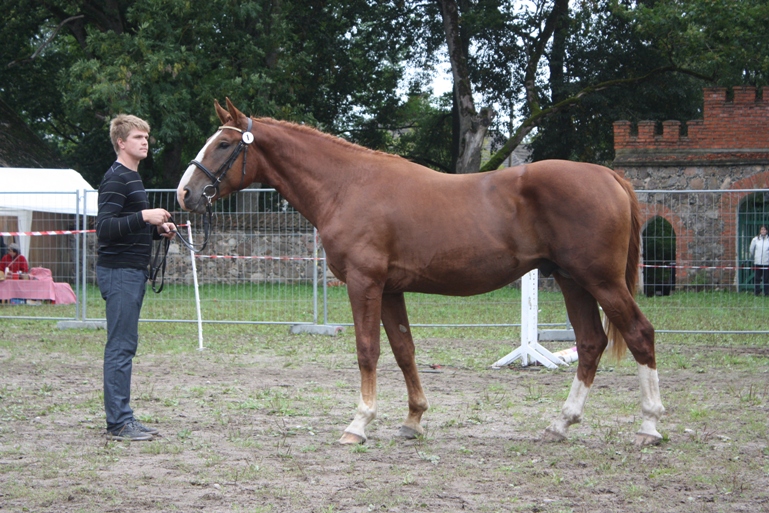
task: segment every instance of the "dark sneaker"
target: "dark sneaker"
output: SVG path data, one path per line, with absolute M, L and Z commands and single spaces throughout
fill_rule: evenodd
M 145 433 L 148 433 L 152 435 L 155 435 L 159 434 L 159 430 L 157 428 L 153 427 L 149 427 L 144 425 L 140 422 L 138 420 L 134 420 L 133 423 L 139 430 Z
M 129 421 L 120 428 L 112 431 L 108 431 L 107 438 L 111 440 L 126 441 L 150 441 L 154 439 L 151 433 L 142 431 L 139 427 L 137 421 Z

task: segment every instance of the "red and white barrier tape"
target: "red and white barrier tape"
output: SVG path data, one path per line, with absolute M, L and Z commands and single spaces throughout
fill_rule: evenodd
M 56 235 L 70 235 L 88 233 L 95 233 L 95 230 L 91 229 L 92 230 L 58 230 L 40 231 L 18 232 L 0 232 L 0 236 L 33 236 Z M 181 224 L 176 227 L 186 227 L 186 224 Z
M 752 269 L 756 267 L 752 265 L 746 266 L 705 266 L 683 265 L 657 265 L 639 264 L 639 267 L 643 268 L 658 269 L 679 269 L 683 270 L 688 269 L 723 270 L 735 270 Z
M 0 236 L 30 236 L 53 235 L 68 235 L 86 233 L 94 233 L 96 230 L 53 230 L 51 231 L 42 231 L 20 232 L 0 232 Z
M 272 256 L 245 256 L 223 255 L 203 255 L 197 254 L 196 258 L 221 259 L 241 259 L 268 260 L 291 261 L 321 261 L 325 260 L 324 258 L 306 257 L 294 257 Z

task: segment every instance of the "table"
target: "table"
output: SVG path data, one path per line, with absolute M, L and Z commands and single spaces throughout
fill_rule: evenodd
M 32 279 L 27 280 L 15 279 L 6 279 L 0 283 L 0 300 L 5 301 L 12 299 L 25 299 L 51 301 L 56 304 L 71 304 L 76 302 L 76 297 L 70 285 L 67 282 L 59 283 L 54 282 L 50 277 L 50 272 L 38 274 L 38 279 L 34 279 L 36 274 L 31 271 Z

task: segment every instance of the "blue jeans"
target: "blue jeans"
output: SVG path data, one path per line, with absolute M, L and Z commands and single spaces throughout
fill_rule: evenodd
M 130 394 L 132 367 L 132 361 L 138 347 L 138 323 L 148 277 L 148 271 L 129 268 L 114 269 L 96 266 L 98 284 L 102 297 L 106 302 L 107 338 L 104 355 L 103 379 L 104 385 L 104 402 L 106 415 L 107 429 L 111 431 L 120 428 L 127 422 L 133 419 L 133 411 L 130 406 Z

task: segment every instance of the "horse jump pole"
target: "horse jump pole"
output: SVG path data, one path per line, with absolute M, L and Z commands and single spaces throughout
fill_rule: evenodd
M 195 252 L 190 248 L 191 267 L 192 269 L 194 286 L 197 317 L 199 346 L 198 350 L 202 352 L 204 348 L 203 343 L 202 320 L 198 280 L 195 257 Z M 194 244 L 191 226 L 192 222 L 188 219 L 187 226 L 188 238 L 191 246 Z
M 522 298 L 521 303 L 521 346 L 493 364 L 493 368 L 505 367 L 520 358 L 522 366 L 528 366 L 530 357 L 533 363 L 537 362 L 549 368 L 554 369 L 559 365 L 565 364 L 564 360 L 559 358 L 538 343 L 538 269 L 525 274 L 521 281 Z

